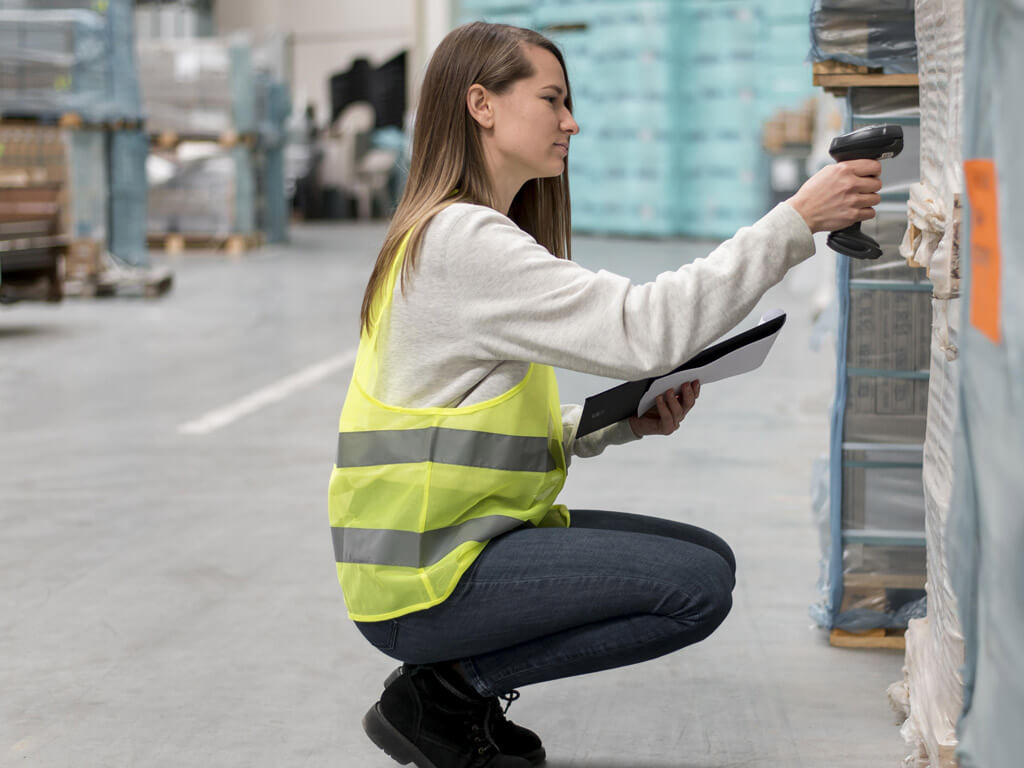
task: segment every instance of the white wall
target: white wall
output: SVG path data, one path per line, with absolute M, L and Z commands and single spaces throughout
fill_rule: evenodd
M 291 39 L 291 59 L 292 87 L 295 107 L 300 112 L 307 101 L 316 104 L 318 121 L 323 122 L 329 115 L 328 76 L 347 69 L 354 58 L 366 58 L 376 66 L 404 49 L 410 51 L 410 60 L 415 58 L 417 6 L 425 0 L 216 0 L 214 14 L 217 35 L 227 35 L 235 31 L 247 30 L 259 35 L 273 32 L 289 34 Z M 414 66 L 410 63 L 410 77 Z

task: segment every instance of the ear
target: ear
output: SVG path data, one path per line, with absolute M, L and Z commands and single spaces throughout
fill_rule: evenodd
M 475 121 L 482 127 L 486 129 L 492 128 L 494 124 L 494 113 L 490 92 L 480 84 L 474 84 L 468 89 L 466 100 L 468 111 Z

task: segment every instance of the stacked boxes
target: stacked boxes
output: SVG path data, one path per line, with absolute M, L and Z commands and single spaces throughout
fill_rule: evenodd
M 61 201 L 68 173 L 67 164 L 68 146 L 58 129 L 36 130 L 35 126 L 12 128 L 4 126 L 0 128 L 0 281 L 0 301 L 5 302 L 26 298 L 60 300 L 62 287 L 58 274 L 58 265 L 63 252 L 63 241 L 54 237 L 64 232 Z
M 106 132 L 99 129 L 64 129 L 56 127 L 26 123 L 0 126 L 0 186 L 28 188 L 35 184 L 55 184 L 61 187 L 61 231 L 73 239 L 83 239 L 104 242 L 107 236 L 108 216 Z
M 673 11 L 669 3 L 655 1 L 630 3 L 609 2 L 592 5 L 590 20 L 589 43 L 593 66 L 580 97 L 590 101 L 592 125 L 583 128 L 577 147 L 585 143 L 588 131 L 593 141 L 583 156 L 589 163 L 583 203 L 589 203 L 591 223 L 600 231 L 632 235 L 673 235 L 672 192 L 677 164 L 673 143 L 674 118 L 671 79 Z
M 782 0 L 540 0 L 529 2 L 467 0 L 461 4 L 461 22 L 479 18 L 531 26 L 552 38 L 564 51 L 581 135 L 574 138 L 568 165 L 572 182 L 574 230 L 583 232 L 661 236 L 676 235 L 727 237 L 761 217 L 768 205 L 768 163 L 761 150 L 761 120 L 766 110 L 804 101 L 811 86 L 804 62 L 808 37 L 806 14 Z
M 816 95 L 812 82 L 811 65 L 806 59 L 809 42 L 809 32 L 804 3 L 780 2 L 776 1 L 763 3 L 760 39 L 758 50 L 758 96 L 762 119 L 781 109 L 792 109 Z
M 529 0 L 459 0 L 460 17 L 465 21 L 482 20 L 492 23 L 501 23 L 521 27 L 531 27 L 534 23 L 534 8 L 536 3 Z
M 692 2 L 680 7 L 679 28 L 683 35 L 678 68 L 680 88 L 678 96 L 681 158 L 676 197 L 680 206 L 677 215 L 682 232 L 700 237 L 728 237 L 760 218 L 766 208 L 765 161 L 761 149 L 757 77 L 760 18 L 754 3 L 726 0 L 722 2 Z

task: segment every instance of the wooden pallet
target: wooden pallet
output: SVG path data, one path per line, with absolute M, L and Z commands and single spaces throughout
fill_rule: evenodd
M 905 629 L 883 629 L 879 628 L 868 630 L 864 632 L 850 632 L 839 629 L 833 629 L 830 634 L 829 641 L 831 646 L 847 648 L 874 648 L 905 649 Z
M 56 115 L 30 116 L 26 115 L 4 116 L 0 115 L 0 124 L 14 126 L 50 126 L 69 130 L 86 129 L 134 130 L 142 129 L 144 122 L 140 119 L 120 119 L 104 121 L 93 121 L 87 120 L 77 113 L 70 112 Z
M 173 150 L 183 142 L 199 142 L 216 143 L 224 148 L 231 148 L 238 145 L 255 146 L 257 142 L 257 135 L 249 133 L 238 133 L 234 131 L 227 131 L 219 133 L 160 131 L 150 133 L 150 142 L 153 147 L 162 150 Z
M 813 62 L 812 73 L 812 84 L 824 88 L 827 92 L 840 97 L 845 97 L 848 87 L 915 87 L 919 85 L 919 78 L 917 73 L 899 74 L 884 74 L 881 69 L 852 65 L 836 61 Z
M 83 281 L 87 283 L 96 283 L 103 269 L 103 259 L 105 251 L 105 244 L 97 240 L 76 238 L 70 241 L 65 258 L 65 278 L 69 281 Z
M 181 234 L 173 234 L 151 234 L 147 236 L 149 247 L 165 251 L 169 254 L 180 254 L 187 250 L 195 249 L 223 251 L 230 255 L 239 255 L 245 252 L 263 246 L 263 233 L 221 235 L 189 233 Z
M 173 272 L 167 267 L 162 266 L 146 267 L 135 267 L 118 263 L 104 251 L 100 254 L 100 264 L 97 273 L 86 275 L 80 274 L 73 276 L 69 273 L 64 284 L 65 296 L 81 298 L 141 296 L 147 298 L 156 298 L 168 292 L 173 286 Z

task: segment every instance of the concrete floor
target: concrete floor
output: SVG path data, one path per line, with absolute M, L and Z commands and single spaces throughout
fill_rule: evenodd
M 23 305 L 0 309 L 0 714 L 0 765 L 57 767 L 304 766 L 383 768 L 393 763 L 367 740 L 358 724 L 394 663 L 370 647 L 345 618 L 327 527 L 325 492 L 334 453 L 337 415 L 350 374 L 361 294 L 383 233 L 381 225 L 295 226 L 291 246 L 266 248 L 235 261 L 208 253 L 173 260 L 177 286 L 164 299 L 68 300 L 61 306 Z M 834 363 L 830 344 L 811 350 L 807 270 L 772 290 L 758 309 L 783 307 L 790 321 L 760 372 L 707 387 L 680 432 L 575 461 L 562 499 L 571 506 L 612 508 L 657 514 L 710 527 L 730 541 L 740 561 L 734 611 L 706 642 L 648 664 L 526 688 L 509 714 L 544 737 L 551 768 L 797 768 L 874 768 L 898 765 L 904 750 L 885 696 L 885 686 L 901 677 L 902 652 L 834 650 L 807 617 L 807 605 L 816 599 L 819 549 L 808 502 L 812 461 L 826 450 Z M 709 243 L 616 241 L 578 237 L 576 260 L 644 280 L 710 251 Z M 196 435 L 179 428 L 285 378 L 285 384 L 234 421 Z M 563 401 L 578 401 L 607 382 L 563 371 Z

